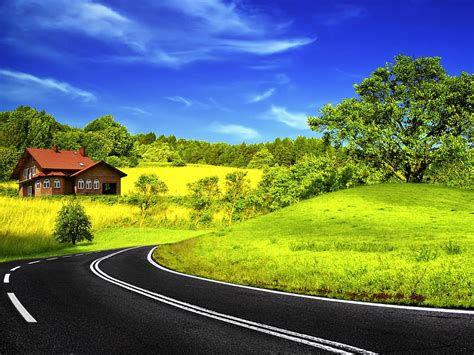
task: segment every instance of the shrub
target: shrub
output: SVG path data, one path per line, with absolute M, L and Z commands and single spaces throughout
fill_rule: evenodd
M 180 159 L 176 159 L 172 161 L 171 165 L 175 167 L 182 167 L 186 166 L 186 162 L 184 160 Z
M 71 243 L 74 245 L 78 242 L 85 240 L 92 241 L 93 237 L 91 230 L 92 225 L 89 217 L 86 213 L 82 205 L 75 199 L 69 201 L 64 205 L 62 207 L 58 213 L 55 226 L 54 235 L 55 239 L 61 243 Z

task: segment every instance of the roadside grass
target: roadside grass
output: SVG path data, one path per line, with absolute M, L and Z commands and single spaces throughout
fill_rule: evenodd
M 22 253 L 15 255 L 12 254 L 8 255 L 0 254 L 0 262 L 13 260 L 39 258 L 96 251 L 137 246 L 155 245 L 165 243 L 175 243 L 186 239 L 191 238 L 203 233 L 203 231 L 177 230 L 160 228 L 140 228 L 136 227 L 116 228 L 112 227 L 103 229 L 98 231 L 94 234 L 94 239 L 91 243 L 87 241 L 79 243 L 75 246 L 55 243 L 50 243 L 49 248 L 44 245 L 40 248 L 37 248 L 33 253 L 27 254 Z
M 0 196 L 0 261 L 11 260 L 20 257 L 24 258 L 54 251 L 62 250 L 64 246 L 55 241 L 52 235 L 57 214 L 63 203 L 69 197 L 57 198 L 25 198 Z M 141 219 L 138 208 L 134 206 L 116 203 L 110 204 L 92 200 L 85 197 L 81 199 L 87 213 L 91 218 L 94 234 L 101 233 L 103 229 L 113 227 L 136 227 L 140 225 Z M 159 210 L 145 221 L 145 226 L 182 228 L 186 226 L 187 209 L 179 206 L 171 206 L 163 210 Z M 108 248 L 122 246 L 117 244 L 109 245 L 94 242 L 93 248 Z M 120 239 L 116 240 L 121 243 Z
M 122 194 L 127 194 L 133 191 L 135 182 L 141 174 L 157 174 L 167 185 L 169 190 L 167 195 L 176 196 L 182 196 L 187 194 L 187 183 L 196 181 L 204 177 L 218 175 L 221 188 L 224 187 L 225 176 L 229 173 L 238 170 L 243 170 L 248 172 L 247 176 L 251 182 L 251 186 L 255 188 L 262 175 L 262 170 L 256 169 L 241 169 L 230 167 L 217 166 L 193 164 L 189 164 L 184 167 L 174 167 L 168 164 L 160 163 L 141 163 L 138 167 L 130 168 L 121 168 L 128 176 L 122 179 Z
M 323 195 L 235 226 L 175 244 L 159 246 L 153 257 L 162 265 L 182 272 L 235 283 L 299 293 L 345 299 L 426 306 L 468 308 L 474 308 L 474 192 L 432 185 L 410 184 L 382 184 L 355 188 Z

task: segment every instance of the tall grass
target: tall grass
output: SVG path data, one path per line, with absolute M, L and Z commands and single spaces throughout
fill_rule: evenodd
M 177 244 L 160 246 L 155 254 L 157 260 L 168 267 L 184 272 L 232 282 L 293 292 L 339 298 L 432 306 L 473 308 L 474 301 L 474 192 L 439 186 L 415 184 L 388 184 L 361 187 L 327 194 L 217 232 Z

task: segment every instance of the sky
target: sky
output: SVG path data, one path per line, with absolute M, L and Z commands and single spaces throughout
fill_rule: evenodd
M 343 0 L 276 0 L 270 1 L 232 0 L 117 0 L 113 1 L 73 0 L 0 0 L 0 111 L 8 111 L 24 104 L 48 112 L 60 122 L 79 127 L 100 116 L 111 114 L 134 134 L 149 132 L 214 142 L 249 143 L 270 141 L 277 137 L 318 136 L 306 125 L 306 119 L 327 103 L 338 104 L 342 99 L 355 96 L 353 85 L 360 82 L 378 67 L 383 66 L 399 53 L 415 57 L 438 56 L 449 75 L 474 72 L 474 0 Z

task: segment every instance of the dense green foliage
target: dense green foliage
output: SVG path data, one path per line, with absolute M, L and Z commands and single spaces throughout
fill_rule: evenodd
M 92 241 L 93 235 L 91 231 L 92 225 L 89 217 L 86 213 L 83 206 L 75 199 L 72 199 L 65 203 L 58 213 L 55 226 L 54 236 L 57 241 L 61 243 L 72 243 L 73 245 L 84 240 Z
M 472 227 L 472 210 L 474 195 L 472 191 L 435 185 L 394 183 L 358 187 L 325 194 L 263 216 L 177 244 L 159 246 L 154 256 L 162 265 L 178 271 L 225 281 L 292 292 L 347 299 L 444 307 L 474 307 L 474 263 L 474 233 Z
M 474 75 L 463 72 L 460 76 L 448 76 L 440 63 L 440 58 L 413 58 L 401 55 L 395 57 L 395 63 L 377 69 L 367 78 L 354 87 L 358 97 L 344 100 L 334 107 L 330 103 L 322 108 L 319 116 L 308 119 L 312 129 L 323 132 L 328 140 L 338 145 L 346 144 L 352 154 L 359 159 L 379 168 L 390 171 L 401 180 L 408 182 L 461 179 L 461 184 L 472 171 L 473 154 L 472 156 L 474 117 Z

